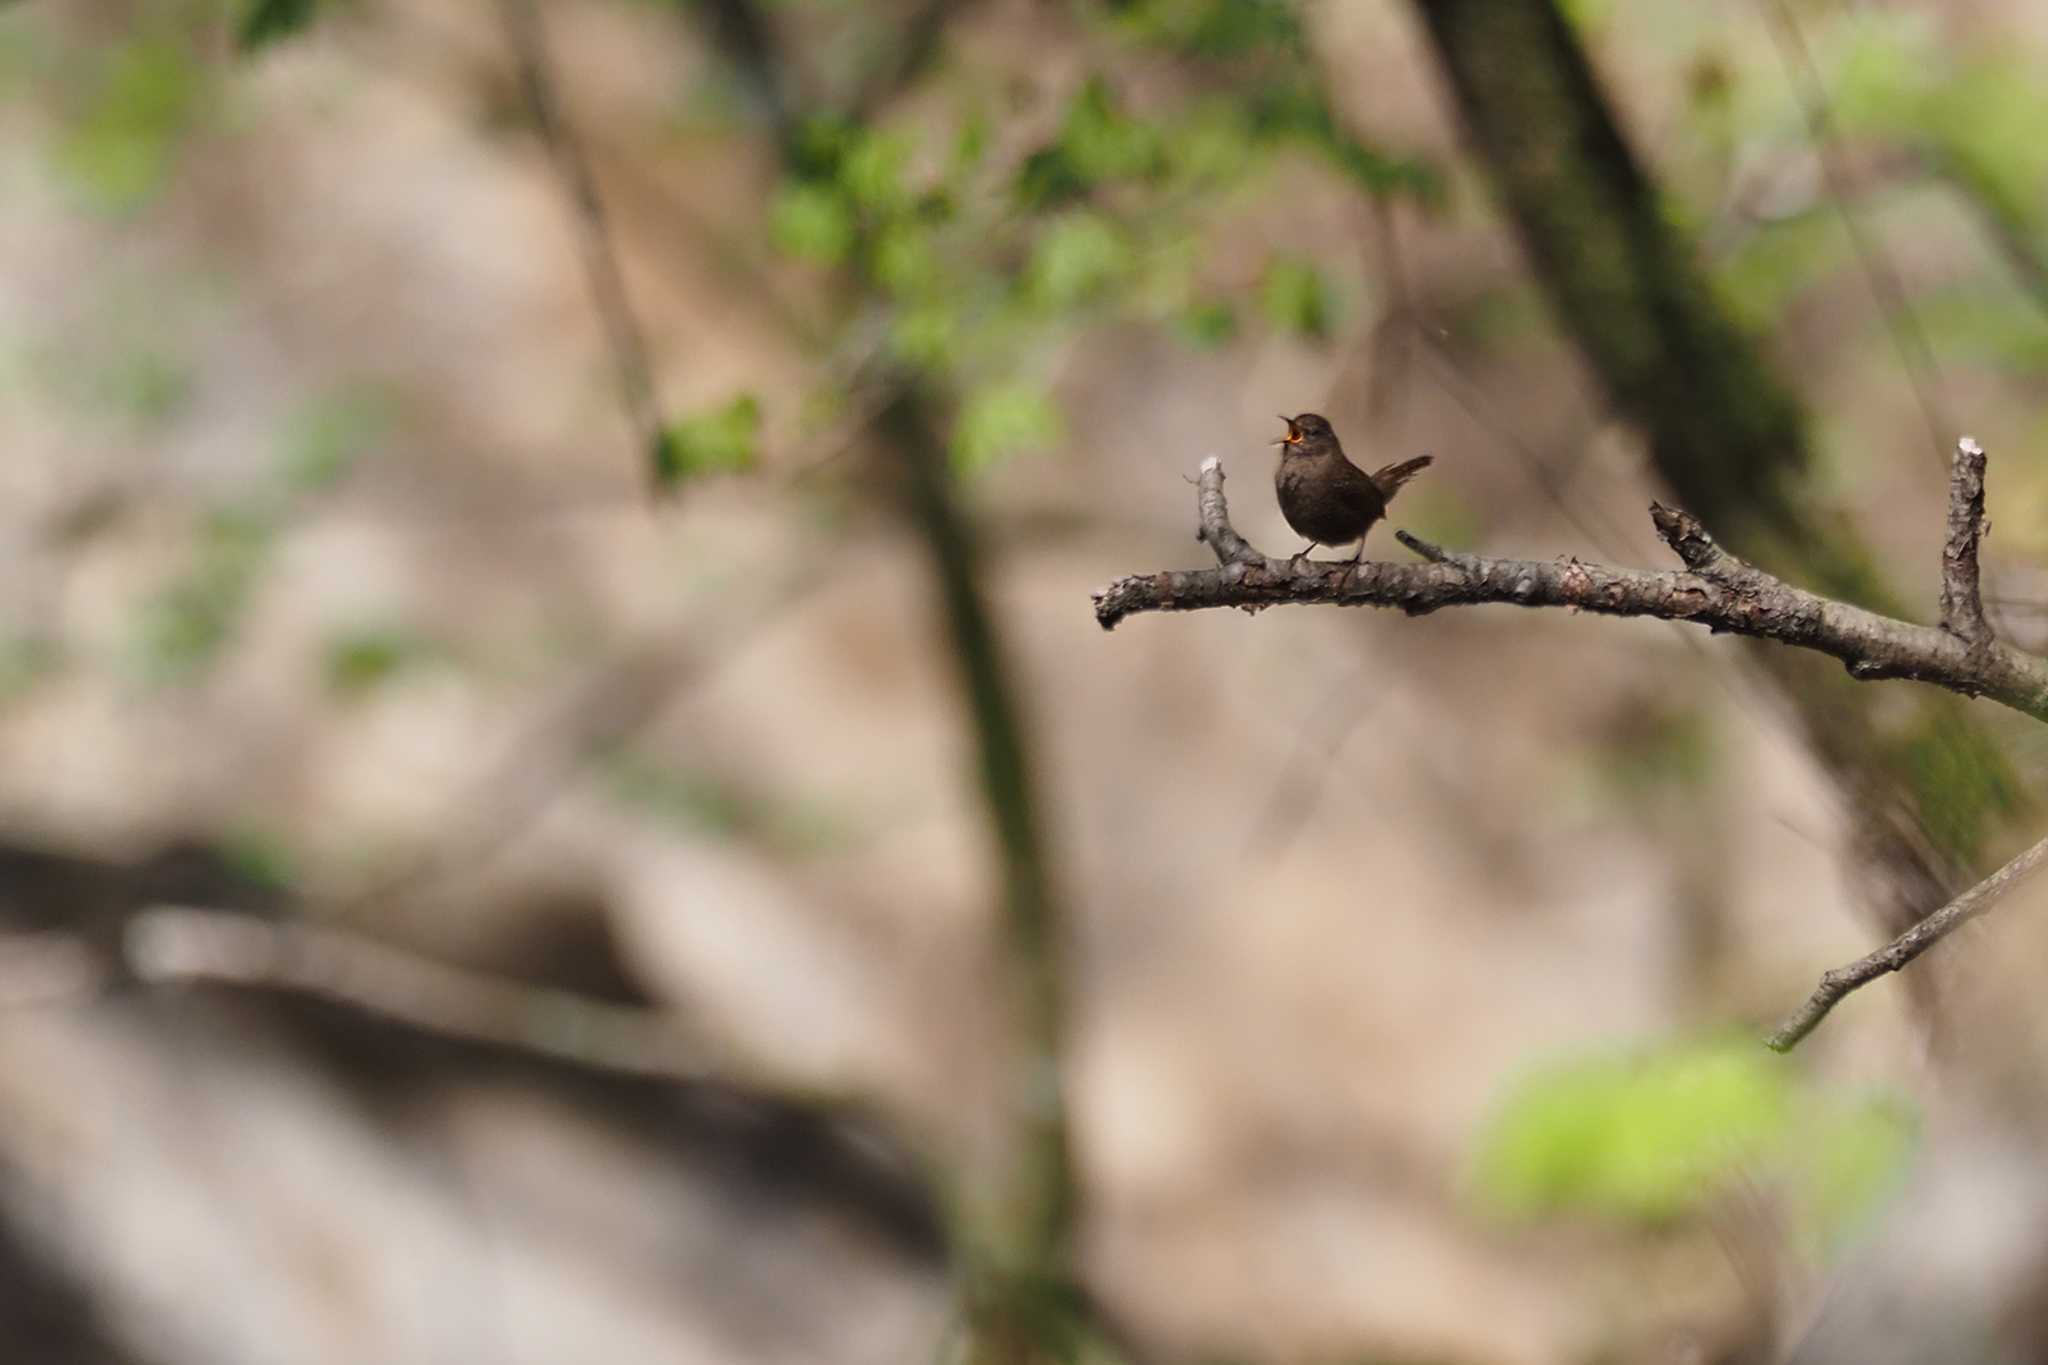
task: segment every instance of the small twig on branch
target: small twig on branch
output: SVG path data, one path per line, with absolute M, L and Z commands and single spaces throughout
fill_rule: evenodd
M 1777 1052 L 1788 1052 L 1817 1027 L 1834 1006 L 1849 993 L 1883 975 L 1898 971 L 1961 925 L 1990 909 L 2000 896 L 2048 860 L 2048 839 L 2044 839 L 1877 951 L 1847 965 L 1827 971 L 1813 994 L 1770 1035 L 1766 1044 Z
M 1984 615 L 1980 592 L 1980 542 L 1988 527 L 1984 517 L 1986 453 L 1979 444 L 1967 436 L 1958 440 L 1951 477 L 1947 535 L 1943 552 L 1941 607 L 1943 628 L 1972 646 L 1988 643 L 1993 635 Z
M 1254 611 L 1275 605 L 1319 604 L 1391 606 L 1417 617 L 1446 607 L 1496 603 L 1535 607 L 1569 607 L 1595 613 L 1697 623 L 1711 630 L 1771 640 L 1831 655 L 1860 680 L 1899 678 L 1928 682 L 1966 696 L 1989 698 L 2039 720 L 2048 720 L 2048 661 L 1988 637 L 1973 645 L 1949 630 L 1907 622 L 1797 588 L 1721 549 L 1694 516 L 1653 503 L 1650 514 L 1660 535 L 1687 566 L 1683 571 L 1611 567 L 1570 558 L 1536 562 L 1451 553 L 1401 532 L 1400 541 L 1430 562 L 1420 564 L 1273 559 L 1256 550 L 1230 526 L 1220 460 L 1205 460 L 1198 481 L 1199 534 L 1220 560 L 1217 568 L 1159 572 L 1122 578 L 1092 594 L 1098 622 L 1107 630 L 1136 612 L 1236 607 Z

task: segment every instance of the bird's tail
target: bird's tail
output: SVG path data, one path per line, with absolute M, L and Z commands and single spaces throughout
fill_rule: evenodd
M 1383 467 L 1371 476 L 1384 498 L 1391 500 L 1401 487 L 1419 472 L 1433 463 L 1433 455 L 1425 454 L 1415 458 Z

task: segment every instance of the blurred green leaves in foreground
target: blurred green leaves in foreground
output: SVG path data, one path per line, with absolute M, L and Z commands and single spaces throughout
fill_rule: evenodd
M 1798 1231 L 1827 1245 L 1843 1238 L 1895 1183 L 1914 1145 L 1915 1123 L 1904 1102 L 1887 1096 L 1844 1097 L 1812 1084 L 1749 1038 L 1675 1041 L 1659 1048 L 1578 1058 L 1539 1069 L 1515 1084 L 1481 1138 L 1474 1173 L 1479 1198 L 1498 1211 L 1517 1218 L 1587 1214 L 1655 1226 L 1705 1212 L 1734 1185 L 1782 1185 Z
M 672 423 L 662 433 L 653 456 L 659 485 L 669 489 L 689 480 L 714 474 L 746 472 L 758 462 L 762 413 L 758 399 L 753 394 L 743 394 L 724 404 L 689 415 Z
M 297 33 L 310 25 L 316 14 L 319 0 L 247 0 L 237 28 L 237 43 L 243 51 L 254 51 L 274 41 Z
M 82 98 L 57 149 L 58 168 L 95 208 L 114 214 L 130 213 L 151 199 L 166 180 L 185 133 L 198 115 L 205 92 L 205 70 L 183 43 L 168 37 L 143 36 L 115 46 L 98 56 L 81 84 Z
M 950 445 L 958 470 L 971 473 L 1059 441 L 1064 428 L 1055 398 L 1058 359 L 1077 335 L 1095 326 L 1148 326 L 1195 349 L 1222 345 L 1262 320 L 1274 333 L 1322 346 L 1340 341 L 1338 299 L 1358 291 L 1360 264 L 1313 261 L 1288 239 L 1289 217 L 1271 215 L 1273 189 L 1284 178 L 1291 196 L 1407 198 L 1432 211 L 1442 203 L 1442 177 L 1429 162 L 1370 146 L 1339 119 L 1310 61 L 1294 7 L 1260 0 L 1137 0 L 1080 15 L 1081 72 L 999 114 L 997 73 L 978 68 L 949 83 L 944 103 L 920 103 L 905 121 L 813 108 L 793 133 L 782 180 L 762 215 L 766 239 L 788 259 L 831 273 L 834 316 L 818 340 L 843 374 L 879 358 L 917 379 L 951 415 Z M 1175 82 L 1123 79 L 1163 57 L 1177 61 L 1186 79 Z

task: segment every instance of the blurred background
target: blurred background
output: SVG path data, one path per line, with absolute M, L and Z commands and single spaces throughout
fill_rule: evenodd
M 1856 995 L 1789 1058 L 1757 1041 L 1833 965 L 1860 956 L 2039 836 L 2046 744 L 2022 717 L 1669 624 L 1483 608 L 1423 618 L 1325 608 L 1094 620 L 1088 593 L 1119 574 L 1201 566 L 1191 474 L 1221 456 L 1237 527 L 1265 551 L 1294 551 L 1269 490 L 1278 412 L 1324 411 L 1363 465 L 1434 452 L 1392 523 L 1475 553 L 1669 565 L 1643 509 L 1662 496 L 1787 579 L 1920 620 L 1935 620 L 1947 452 L 1966 431 L 1991 451 L 1987 599 L 2007 640 L 2048 644 L 2048 466 L 2037 457 L 2048 349 L 2048 11 L 2016 0 L 1305 0 L 14 0 L 0 18 L 0 1339 L 19 1362 L 1175 1361 L 1447 1364 L 2048 1360 L 2048 1015 L 2039 990 L 2048 894 L 2024 891 L 1911 968 Z

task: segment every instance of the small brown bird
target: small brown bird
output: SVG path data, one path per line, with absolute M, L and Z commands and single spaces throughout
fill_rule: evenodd
M 1293 418 L 1282 417 L 1288 428 L 1287 435 L 1273 443 L 1281 447 L 1281 458 L 1274 481 L 1278 503 L 1288 525 L 1311 542 L 1293 557 L 1298 560 L 1320 545 L 1336 546 L 1357 539 L 1359 547 L 1351 562 L 1362 559 L 1365 537 L 1371 526 L 1385 515 L 1388 503 L 1408 480 L 1434 461 L 1429 454 L 1385 467 L 1370 475 L 1349 461 L 1331 424 L 1319 414 L 1305 413 Z

